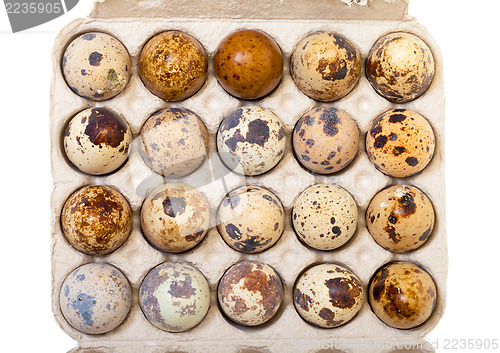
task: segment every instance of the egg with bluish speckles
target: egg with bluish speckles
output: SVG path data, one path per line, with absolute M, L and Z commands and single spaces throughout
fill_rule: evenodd
M 101 175 L 111 173 L 120 167 L 128 158 L 130 144 L 132 140 L 132 133 L 126 120 L 118 114 L 110 109 L 102 107 L 85 109 L 73 117 L 65 129 L 63 142 L 65 154 L 73 165 L 81 171 L 88 174 L 95 175 Z
M 262 174 L 270 170 L 277 165 L 284 155 L 286 144 L 286 139 L 284 126 L 280 119 L 270 110 L 255 106 L 250 106 L 246 107 L 240 107 L 227 116 L 222 122 L 218 130 L 217 139 L 217 145 L 219 154 L 222 160 L 228 168 L 241 174 L 252 176 Z
M 300 241 L 313 248 L 326 251 L 336 249 L 348 242 L 354 234 L 357 226 L 358 211 L 356 203 L 352 196 L 344 189 L 338 186 L 330 184 L 318 184 L 310 187 L 303 191 L 299 196 L 296 201 L 292 211 L 292 218 L 294 229 Z
M 300 316 L 307 322 L 315 326 L 323 328 L 334 328 L 345 324 L 354 318 L 361 308 L 364 301 L 363 287 L 361 282 L 357 276 L 350 270 L 342 266 L 335 264 L 321 264 L 310 268 L 301 274 L 294 286 L 293 293 L 293 299 L 295 307 Z
M 71 326 L 80 332 L 93 335 L 106 333 L 115 329 L 125 320 L 132 305 L 132 297 L 130 284 L 124 274 L 115 267 L 106 263 L 89 263 L 79 267 L 69 274 L 62 284 L 59 296 L 59 302 L 62 315 Z
M 186 262 L 166 262 L 155 267 L 146 275 L 140 287 L 139 294 L 139 303 L 143 313 L 149 322 L 156 327 L 162 330 L 170 332 L 182 332 L 191 329 L 199 324 L 204 318 L 209 310 L 210 302 L 210 290 L 209 285 L 205 277 L 198 269 Z
M 277 312 L 283 300 L 284 290 L 281 279 L 274 269 L 268 265 L 264 263 L 256 261 L 242 261 L 229 268 L 224 274 L 219 283 L 218 290 L 218 298 L 221 310 L 231 321 L 244 326 L 257 326 L 269 321 Z
M 100 101 L 112 98 L 121 92 L 126 86 L 130 78 L 131 72 L 131 63 L 129 53 L 123 44 L 117 39 L 109 34 L 98 32 L 88 32 L 77 37 L 70 43 L 63 54 L 62 63 L 62 72 L 65 80 L 72 91 L 83 98 L 96 101 Z
M 409 177 L 423 170 L 429 163 L 433 156 L 435 148 L 435 136 L 432 128 L 428 121 L 421 115 L 414 111 L 403 109 L 394 109 L 383 113 L 372 121 L 368 132 L 366 135 L 366 150 L 370 160 L 378 170 L 387 175 L 393 177 Z

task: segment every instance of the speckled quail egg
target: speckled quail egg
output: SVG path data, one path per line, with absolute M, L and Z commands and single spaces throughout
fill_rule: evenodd
M 208 144 L 208 131 L 199 116 L 187 109 L 181 108 L 165 108 L 151 115 L 142 127 L 141 132 L 142 145 L 141 154 L 144 161 L 153 171 L 166 177 L 181 177 L 189 174 L 193 172 L 203 163 L 207 156 Z
M 304 113 L 295 126 L 293 133 L 293 146 L 297 160 L 306 168 L 311 171 L 320 174 L 331 174 L 339 171 L 346 167 L 355 157 L 357 153 L 359 142 L 359 131 L 355 121 L 347 112 L 333 107 L 324 106 L 315 108 Z
M 307 322 L 315 326 L 323 328 L 333 328 L 344 324 L 351 320 L 358 312 L 361 308 L 363 303 L 363 287 L 358 277 L 350 270 L 342 266 L 334 264 L 321 264 L 312 267 L 303 272 L 298 279 L 294 287 L 293 296 L 295 307 L 300 316 Z
M 409 329 L 417 327 L 426 321 L 431 315 L 436 304 L 437 293 L 435 284 L 431 276 L 424 270 L 415 264 L 406 262 L 397 262 L 386 265 L 376 272 L 370 283 L 369 292 L 369 299 L 372 310 L 383 322 L 392 327 L 400 329 Z
M 174 253 L 183 252 L 191 249 L 203 240 L 208 231 L 210 223 L 210 211 L 208 202 L 203 194 L 196 189 L 186 184 L 180 183 L 168 183 L 159 186 L 150 193 L 146 198 L 141 209 L 141 224 L 143 233 L 146 239 L 157 248 L 161 250 Z
M 240 107 L 227 116 L 222 122 L 219 128 L 217 138 L 217 145 L 220 157 L 225 164 L 231 169 L 242 174 L 254 176 L 262 174 L 270 170 L 280 161 L 284 154 L 286 143 L 285 129 L 282 122 L 272 111 L 255 106 L 249 106 L 247 107 Z
M 433 156 L 435 148 L 435 137 L 432 127 L 424 117 L 414 111 L 403 109 L 393 109 L 382 114 L 373 120 L 366 136 L 366 150 L 369 158 L 376 168 L 383 173 L 393 177 L 406 177 L 411 176 L 423 170 L 429 163 Z
M 360 54 L 358 50 L 351 41 L 344 36 L 338 33 L 325 31 L 311 33 L 298 43 L 292 55 L 291 62 L 291 75 L 296 85 L 304 94 L 313 99 L 319 101 L 334 101 L 342 98 L 353 90 L 360 78 L 361 66 Z
M 106 186 L 90 185 L 82 188 L 73 193 L 66 201 L 63 207 L 61 215 L 61 226 L 65 237 L 72 246 L 79 251 L 89 255 L 102 255 L 110 253 L 120 247 L 127 239 L 130 233 L 132 225 L 132 213 L 128 202 L 121 193 L 110 187 Z
M 238 98 L 251 100 L 261 98 L 270 93 L 279 84 L 283 70 L 283 59 L 281 51 L 279 47 L 276 43 L 269 35 L 257 30 L 246 29 L 237 31 L 224 38 L 222 42 L 219 46 L 214 56 L 214 68 L 217 79 L 221 86 L 230 94 Z
M 69 44 L 64 53 L 62 60 L 62 70 L 65 80 L 72 91 L 82 97 L 89 100 L 100 101 L 112 98 L 121 92 L 125 87 L 130 79 L 131 71 L 131 63 L 129 53 L 122 43 L 117 39 L 109 34 L 98 32 L 91 32 L 80 35 Z
M 433 56 L 431 51 L 425 42 L 413 34 L 401 32 L 389 34 L 379 39 L 370 50 L 366 63 L 366 75 L 368 80 L 377 93 L 389 101 L 397 103 L 406 103 L 419 97 L 428 89 L 432 82 L 435 71 L 435 65 Z
M 284 229 L 285 214 L 284 209 L 278 197 L 266 188 L 258 186 L 242 186 L 230 192 L 224 197 L 219 206 L 217 214 L 217 228 L 224 241 L 233 249 L 245 253 L 256 253 L 264 251 L 274 245 L 279 239 Z
M 139 75 L 146 88 L 155 95 L 167 101 L 178 101 L 186 99 L 195 94 L 203 85 L 206 79 L 208 70 L 208 61 L 206 53 L 203 47 L 199 41 L 191 35 L 178 31 L 167 31 L 158 34 L 151 38 L 144 46 L 141 51 L 138 59 L 139 67 Z
M 264 263 L 256 261 L 242 261 L 234 265 L 227 270 L 219 282 L 218 291 L 218 298 L 221 309 L 230 320 L 238 324 L 246 326 L 258 326 L 270 320 L 277 312 L 282 302 L 284 291 L 282 283 L 280 278 L 273 268 Z
M 132 140 L 132 133 L 126 120 L 110 109 L 102 107 L 85 109 L 73 117 L 65 129 L 63 142 L 66 155 L 73 165 L 81 171 L 88 174 L 95 175 L 101 175 L 113 172 L 118 168 L 128 159 L 129 147 Z
M 422 191 L 415 187 L 408 185 L 395 185 L 383 190 L 376 194 L 370 203 L 366 212 L 366 221 L 367 227 L 374 240 L 381 246 L 387 250 L 394 252 L 407 252 L 418 248 L 426 242 L 433 230 L 435 219 L 434 209 L 430 200 Z
M 292 217 L 293 225 L 299 239 L 309 246 L 319 250 L 332 250 L 340 247 L 350 240 L 354 234 L 357 226 L 358 211 L 356 203 L 352 196 L 344 189 L 338 186 L 330 184 L 318 184 L 310 187 L 303 191 L 299 196 L 296 201 L 292 211 Z
M 199 324 L 207 314 L 210 304 L 210 290 L 209 285 L 205 277 L 198 269 L 186 262 L 167 262 L 159 265 L 152 269 L 145 277 L 140 287 L 139 294 L 139 301 L 142 311 L 151 324 L 162 330 L 170 332 L 180 332 L 189 330 Z
M 78 267 L 68 275 L 62 284 L 59 296 L 60 309 L 67 322 L 78 331 L 88 334 L 102 334 L 117 328 L 127 316 L 132 304 L 132 297 L 130 284 L 124 274 L 114 266 L 106 263 L 90 263 Z

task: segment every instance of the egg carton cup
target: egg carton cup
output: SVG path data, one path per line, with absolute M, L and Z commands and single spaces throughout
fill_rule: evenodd
M 108 0 L 97 3 L 90 16 L 70 23 L 57 36 L 52 54 L 53 74 L 51 93 L 50 124 L 52 172 L 54 185 L 51 202 L 52 264 L 52 308 L 59 326 L 79 344 L 72 352 L 179 352 L 281 353 L 286 352 L 397 352 L 399 347 L 417 346 L 422 353 L 433 351 L 423 339 L 436 325 L 443 314 L 446 300 L 447 256 L 445 217 L 444 136 L 444 99 L 442 57 L 438 45 L 425 29 L 407 14 L 408 1 L 381 0 L 363 1 L 333 0 L 212 1 L 163 0 Z M 325 104 L 310 99 L 298 90 L 289 73 L 290 57 L 296 44 L 308 34 L 320 30 L 336 31 L 348 37 L 360 51 L 363 64 L 372 45 L 383 35 L 396 31 L 410 32 L 423 39 L 432 50 L 436 65 L 434 82 L 423 96 L 407 104 L 394 104 L 379 96 L 370 85 L 362 68 L 361 79 L 353 91 L 341 100 Z M 142 237 L 140 225 L 140 207 L 146 195 L 156 186 L 172 180 L 184 182 L 197 188 L 208 198 L 213 220 L 220 201 L 229 190 L 245 184 L 263 185 L 273 191 L 281 200 L 286 210 L 285 232 L 275 245 L 262 253 L 251 255 L 239 253 L 226 245 L 214 227 L 197 247 L 185 253 L 171 254 L 156 250 Z M 63 280 L 75 268 L 88 262 L 107 262 L 119 268 L 129 279 L 133 294 L 131 311 L 123 323 L 113 331 L 100 335 L 87 335 L 76 330 L 64 319 L 59 306 L 59 293 Z M 76 251 L 64 238 L 60 224 L 60 214 L 66 198 L 77 189 L 88 184 L 110 185 L 119 190 L 128 200 L 133 211 L 133 228 L 129 238 L 119 249 L 106 256 L 89 256 Z M 189 261 L 206 276 L 211 288 L 211 306 L 204 320 L 196 327 L 186 332 L 172 333 L 161 331 L 148 322 L 139 306 L 138 289 L 147 272 L 163 261 Z M 210 132 L 209 157 L 199 169 L 189 176 L 178 179 L 165 179 L 150 170 L 139 155 L 139 130 L 150 114 L 164 107 L 184 107 L 196 112 L 202 119 Z M 222 38 L 236 30 L 246 28 L 262 30 L 273 37 L 282 49 L 285 64 L 282 80 L 277 89 L 263 99 L 252 101 L 239 100 L 226 93 L 215 78 L 212 57 Z M 284 157 L 276 167 L 264 175 L 245 178 L 228 170 L 218 160 L 215 139 L 219 124 L 232 110 L 245 105 L 256 105 L 270 109 L 280 117 L 286 127 L 287 147 Z M 167 30 L 181 30 L 194 36 L 203 44 L 210 61 L 208 78 L 200 91 L 187 100 L 171 103 L 156 97 L 143 86 L 137 71 L 138 55 L 145 42 L 155 34 Z M 394 108 L 407 108 L 418 112 L 428 119 L 436 135 L 436 149 L 433 159 L 423 172 L 408 178 L 391 178 L 378 171 L 369 160 L 363 143 L 371 120 L 382 112 Z M 100 102 L 86 100 L 73 93 L 66 84 L 61 71 L 61 59 L 66 45 L 79 34 L 88 31 L 104 31 L 117 37 L 128 49 L 132 62 L 132 76 L 125 90 L 112 99 Z M 378 246 L 366 229 L 365 212 L 370 200 L 380 190 L 395 183 L 415 185 L 427 194 L 435 206 L 436 218 L 435 229 L 426 244 L 417 250 L 406 254 L 391 253 Z M 62 137 L 65 126 L 76 113 L 88 107 L 108 107 L 119 113 L 128 121 L 134 136 L 129 159 L 118 171 L 104 176 L 92 176 L 81 173 L 68 162 L 62 147 Z M 331 105 L 347 111 L 354 117 L 361 134 L 358 155 L 348 167 L 330 176 L 314 175 L 302 168 L 294 157 L 291 145 L 291 134 L 296 122 L 305 111 L 320 105 Z M 378 268 L 390 261 L 411 261 L 424 267 L 435 280 L 438 292 L 436 308 L 429 320 L 415 329 L 399 330 L 387 326 L 371 311 L 367 294 L 369 281 Z M 300 273 L 311 264 L 330 262 L 346 265 L 357 274 L 365 289 L 365 302 L 355 318 L 339 328 L 323 329 L 312 326 L 300 318 L 293 305 L 293 286 Z M 359 207 L 357 232 L 345 246 L 333 251 L 317 251 L 302 245 L 293 231 L 290 213 L 296 199 L 303 190 L 316 183 L 332 183 L 343 187 L 353 195 Z M 271 321 L 259 327 L 247 328 L 231 323 L 220 311 L 217 301 L 217 285 L 226 268 L 243 259 L 259 260 L 272 266 L 282 278 L 285 287 L 284 298 L 279 311 Z

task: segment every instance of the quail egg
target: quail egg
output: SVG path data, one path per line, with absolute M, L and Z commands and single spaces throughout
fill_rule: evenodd
M 241 107 L 235 110 L 224 119 L 219 128 L 217 138 L 217 145 L 220 157 L 229 168 L 240 173 L 251 176 L 263 174 L 271 169 L 280 161 L 284 154 L 286 142 L 285 130 L 282 122 L 272 111 L 255 106 L 250 106 L 246 107 Z
M 227 270 L 219 282 L 218 291 L 218 298 L 221 309 L 230 320 L 238 324 L 246 326 L 258 326 L 268 321 L 275 315 L 279 308 L 283 299 L 284 289 L 280 278 L 273 268 L 266 264 L 256 261 L 242 261 L 234 265 Z
M 308 269 L 300 275 L 294 287 L 293 294 L 293 299 L 295 307 L 300 316 L 307 322 L 315 326 L 323 328 L 333 328 L 344 324 L 351 320 L 358 313 L 362 306 L 363 302 L 363 287 L 358 277 L 350 270 L 342 266 L 334 264 L 320 264 Z
M 63 75 L 68 85 L 72 91 L 83 98 L 96 101 L 100 101 L 112 98 L 121 92 L 125 87 L 130 79 L 131 71 L 131 63 L 129 53 L 122 43 L 117 39 L 109 34 L 98 32 L 88 32 L 77 37 L 69 44 L 64 53 L 62 60 L 62 69 Z
M 403 109 L 393 109 L 382 114 L 372 121 L 369 131 L 366 136 L 366 150 L 369 158 L 378 170 L 387 175 L 394 177 L 406 177 L 411 176 L 423 170 L 429 163 L 433 156 L 435 148 L 435 137 L 432 127 L 424 117 L 414 111 Z
M 65 237 L 72 246 L 79 251 L 88 255 L 102 255 L 110 253 L 120 247 L 127 239 L 130 233 L 132 225 L 132 213 L 129 204 L 122 194 L 110 187 L 106 186 L 90 185 L 82 188 L 73 193 L 66 201 L 63 207 L 61 215 L 61 226 Z
M 397 262 L 386 265 L 376 272 L 370 283 L 369 294 L 369 299 L 372 310 L 383 322 L 392 327 L 399 329 L 409 329 L 417 327 L 426 321 L 431 315 L 435 307 L 437 294 L 435 283 L 430 275 L 424 270 L 415 264 L 406 262 Z
M 195 267 L 185 262 L 167 262 L 159 265 L 152 269 L 145 277 L 140 287 L 139 294 L 139 301 L 142 311 L 149 322 L 159 329 L 170 332 L 180 332 L 189 330 L 199 324 L 207 314 L 210 304 L 210 290 L 208 282 L 202 273 Z
M 189 185 L 181 183 L 167 183 L 156 188 L 146 198 L 141 209 L 141 224 L 143 233 L 146 239 L 157 248 L 164 251 L 175 253 L 183 252 L 191 249 L 203 240 L 208 231 L 210 223 L 210 211 L 208 202 L 202 193 Z

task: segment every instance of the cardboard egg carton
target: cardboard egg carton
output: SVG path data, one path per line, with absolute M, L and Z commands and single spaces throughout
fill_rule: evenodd
M 325 352 L 392 352 L 394 348 L 415 345 L 423 352 L 428 351 L 423 338 L 435 327 L 443 313 L 446 299 L 447 257 L 445 220 L 444 150 L 444 99 L 442 59 L 439 48 L 428 32 L 407 14 L 408 1 L 370 0 L 225 0 L 196 1 L 178 0 L 107 0 L 97 3 L 89 17 L 74 21 L 61 30 L 54 44 L 50 120 L 52 172 L 54 184 L 52 196 L 52 304 L 55 317 L 62 329 L 79 344 L 74 352 L 236 352 L 240 353 Z M 187 177 L 175 179 L 198 188 L 208 199 L 214 220 L 217 207 L 226 192 L 245 183 L 266 186 L 280 198 L 286 210 L 286 226 L 282 237 L 272 248 L 255 255 L 241 254 L 226 245 L 214 227 L 197 247 L 185 253 L 171 254 L 156 250 L 145 241 L 140 228 L 140 206 L 149 191 L 166 180 L 149 169 L 140 157 L 138 136 L 142 125 L 151 113 L 166 107 L 184 107 L 196 112 L 202 119 L 210 132 L 209 157 L 197 171 Z M 350 39 L 360 51 L 363 64 L 371 47 L 381 36 L 394 31 L 405 31 L 416 34 L 428 44 L 434 55 L 437 69 L 433 83 L 423 96 L 407 104 L 393 104 L 378 95 L 369 84 L 362 68 L 361 79 L 353 91 L 341 100 L 331 103 L 321 103 L 311 100 L 297 89 L 290 75 L 289 61 L 295 46 L 305 35 L 318 30 L 336 31 Z M 73 269 L 88 262 L 107 262 L 116 266 L 128 277 L 133 290 L 133 304 L 129 315 L 117 329 L 102 335 L 86 335 L 72 328 L 62 316 L 59 306 L 59 293 L 62 282 Z M 159 330 L 147 321 L 139 308 L 138 289 L 147 272 L 159 263 L 173 260 L 189 261 L 205 275 L 211 286 L 211 307 L 205 319 L 196 327 L 186 332 L 170 333 Z M 133 211 L 133 229 L 126 243 L 113 253 L 103 256 L 88 256 L 77 251 L 65 240 L 60 225 L 60 213 L 65 200 L 74 191 L 87 184 L 112 185 L 128 199 Z M 281 48 L 284 56 L 284 74 L 278 88 L 265 98 L 254 101 L 241 101 L 227 94 L 217 82 L 213 72 L 213 55 L 223 37 L 242 28 L 258 29 L 272 36 Z M 219 124 L 232 110 L 245 105 L 257 105 L 270 109 L 280 117 L 286 127 L 287 149 L 281 162 L 268 173 L 255 177 L 244 177 L 231 172 L 218 162 L 215 139 Z M 173 103 L 164 101 L 150 93 L 142 84 L 137 71 L 137 58 L 144 43 L 156 33 L 172 29 L 184 31 L 199 39 L 209 56 L 209 75 L 202 89 L 189 99 Z M 364 139 L 371 120 L 386 110 L 402 107 L 417 111 L 429 120 L 436 137 L 436 150 L 433 159 L 423 172 L 408 178 L 391 178 L 377 171 L 369 160 L 364 147 Z M 86 100 L 73 93 L 65 83 L 61 70 L 61 59 L 66 45 L 80 33 L 95 30 L 110 33 L 119 39 L 130 52 L 132 63 L 132 77 L 124 91 L 110 100 L 99 102 Z M 65 126 L 72 116 L 88 107 L 108 107 L 122 115 L 129 123 L 134 137 L 128 161 L 117 172 L 104 176 L 90 176 L 77 171 L 66 159 L 61 141 Z M 404 183 L 416 186 L 426 193 L 434 204 L 436 215 L 435 229 L 425 245 L 410 254 L 394 254 L 378 246 L 368 232 L 365 223 L 365 212 L 371 198 L 380 190 L 391 185 Z M 385 325 L 370 309 L 366 294 L 370 278 L 381 265 L 394 260 L 415 262 L 427 269 L 434 279 L 438 289 L 438 298 L 435 311 L 429 320 L 413 330 L 398 330 Z M 331 105 L 345 110 L 354 117 L 361 134 L 358 155 L 348 167 L 330 176 L 313 175 L 301 167 L 295 158 L 291 146 L 291 133 L 296 122 L 304 112 L 319 105 Z M 334 262 L 347 266 L 359 276 L 365 289 L 365 303 L 355 318 L 341 327 L 330 329 L 313 327 L 301 319 L 294 308 L 292 290 L 297 277 L 309 265 L 322 262 Z M 353 195 L 359 207 L 359 219 L 356 233 L 348 243 L 337 250 L 322 252 L 305 247 L 293 232 L 290 215 L 295 200 L 304 189 L 316 183 L 332 183 L 343 187 Z M 243 259 L 259 260 L 272 266 L 280 275 L 285 286 L 284 300 L 276 316 L 262 327 L 246 328 L 231 323 L 218 308 L 216 292 L 218 282 L 226 269 Z

